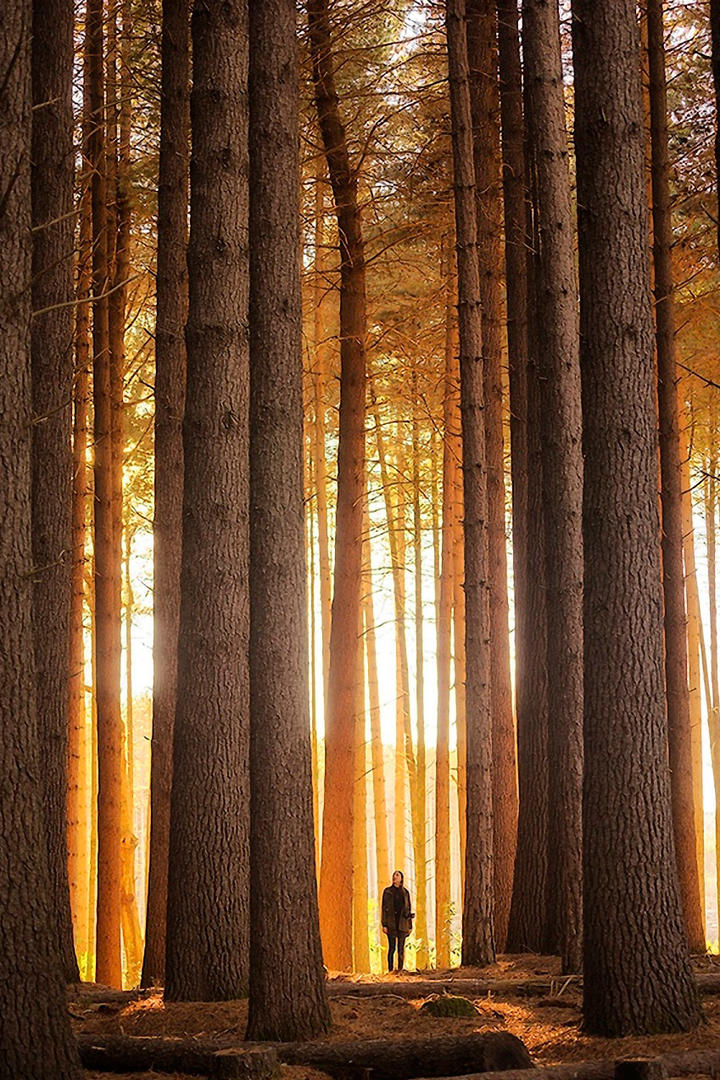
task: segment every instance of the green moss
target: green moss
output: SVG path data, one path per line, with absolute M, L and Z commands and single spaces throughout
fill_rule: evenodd
M 421 1012 L 437 1017 L 472 1017 L 478 1014 L 478 1010 L 474 1004 L 463 996 L 439 995 L 426 1000 L 420 1008 Z

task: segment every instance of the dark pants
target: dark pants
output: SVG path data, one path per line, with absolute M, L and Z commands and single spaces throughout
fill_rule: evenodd
M 403 968 L 405 938 L 408 934 L 388 931 L 387 935 L 388 941 L 388 971 L 392 971 L 395 951 L 397 945 L 398 970 Z

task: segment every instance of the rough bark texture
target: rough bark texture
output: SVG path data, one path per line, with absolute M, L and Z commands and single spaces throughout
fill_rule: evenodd
M 251 5 L 249 83 L 250 196 L 250 696 L 251 925 L 248 1039 L 310 1039 L 330 1027 L 321 950 L 315 870 L 308 679 L 308 649 L 304 535 L 302 322 L 299 253 L 298 71 L 294 0 L 271 0 Z
M 79 978 L 72 933 L 67 870 L 67 828 L 68 678 L 69 651 L 71 486 L 72 464 L 71 435 L 72 415 L 73 337 L 73 252 L 74 248 L 72 107 L 73 43 L 74 14 L 72 0 L 55 0 L 51 7 L 37 2 L 33 5 L 32 62 L 33 117 L 32 122 L 32 219 L 33 231 L 32 274 L 32 403 L 34 419 L 32 458 L 33 485 L 32 520 L 34 584 L 33 613 L 38 715 L 42 716 L 42 754 L 44 761 L 45 804 L 54 929 L 66 977 L 70 980 Z
M 662 571 L 664 607 L 666 700 L 674 833 L 679 885 L 689 944 L 692 952 L 705 952 L 706 946 L 702 917 L 696 847 L 688 672 L 687 626 L 683 556 L 682 479 L 675 346 L 675 322 L 672 259 L 672 227 L 670 202 L 667 100 L 662 0 L 647 0 L 648 54 L 649 59 L 652 165 L 653 254 L 658 386 L 658 411 L 661 477 L 662 532 Z
M 699 1008 L 689 960 L 675 872 L 665 718 L 652 318 L 648 278 L 646 189 L 643 180 L 643 140 L 639 41 L 635 4 L 626 0 L 607 5 L 578 0 L 573 3 L 581 307 L 581 340 L 585 467 L 583 526 L 585 548 L 584 1017 L 589 1032 L 607 1035 L 685 1030 L 699 1022 Z
M 653 1058 L 641 1059 L 637 1062 L 627 1062 L 628 1067 L 637 1066 L 637 1075 L 674 1077 L 712 1074 L 720 1062 L 720 1054 L 715 1049 L 672 1053 Z M 614 1080 L 617 1076 L 616 1069 L 619 1063 L 615 1058 L 601 1060 L 577 1062 L 545 1068 L 524 1070 L 509 1070 L 504 1073 L 503 1080 Z M 464 1080 L 493 1080 L 494 1073 L 468 1075 Z
M 0 196 L 4 212 L 0 216 L 0 403 L 0 471 L 4 479 L 0 487 L 0 677 L 0 861 L 0 932 L 4 944 L 0 958 L 0 1042 L 3 1054 L 3 1072 L 15 1080 L 33 1080 L 42 1075 L 64 1080 L 81 1080 L 70 1028 L 54 917 L 43 806 L 41 742 L 36 702 L 33 650 L 32 512 L 31 505 L 32 466 L 31 309 L 31 127 L 32 105 L 31 56 L 32 4 L 27 0 L 12 0 L 4 6 L 0 29 Z
M 566 973 L 580 970 L 582 959 L 582 841 L 583 589 L 581 399 L 574 243 L 558 10 L 556 0 L 525 0 L 522 6 L 525 85 L 530 121 L 528 134 L 532 157 L 536 164 L 538 242 L 535 280 L 546 568 L 548 700 L 553 704 L 548 711 L 549 806 L 548 864 L 554 903 L 554 938 Z
M 164 0 L 162 20 L 162 67 L 158 215 L 154 461 L 155 479 L 153 537 L 154 578 L 153 709 L 151 768 L 151 820 L 145 950 L 141 985 L 158 985 L 164 982 L 170 804 L 172 777 L 172 746 L 177 680 L 177 641 L 179 620 L 183 482 L 182 422 L 184 407 L 186 363 L 184 328 L 187 311 L 187 239 L 189 100 L 189 0 Z
M 322 862 L 320 874 L 320 919 L 325 960 L 330 969 L 348 970 L 352 963 L 352 852 L 354 727 L 362 558 L 362 508 L 365 479 L 365 355 L 366 345 L 365 264 L 356 172 L 351 168 L 335 84 L 327 0 L 308 0 L 307 6 L 315 101 L 335 204 L 340 242 L 340 343 L 341 361 L 337 503 L 333 598 L 325 745 L 326 751 Z M 338 894 L 337 881 L 346 883 Z
M 110 276 L 106 196 L 104 118 L 104 13 L 102 0 L 89 0 L 87 14 L 89 41 L 90 116 L 89 154 L 92 170 L 93 273 L 94 517 L 94 578 L 98 771 L 97 833 L 97 918 L 96 979 L 106 985 L 121 986 L 122 976 L 120 899 L 121 893 L 121 837 L 122 723 L 120 709 L 120 670 L 121 650 L 118 599 L 114 581 L 113 464 L 111 384 L 108 299 Z
M 519 794 L 518 833 L 511 908 L 506 947 L 508 951 L 552 951 L 555 946 L 550 927 L 548 847 L 549 824 L 548 695 L 547 672 L 547 615 L 545 573 L 545 536 L 543 510 L 543 473 L 535 284 L 537 252 L 539 248 L 536 207 L 537 191 L 534 160 L 526 147 L 526 183 L 529 196 L 526 205 L 526 278 L 527 354 L 525 374 L 525 477 L 525 559 L 518 612 L 521 653 L 525 668 L 518 673 L 517 703 L 518 780 Z
M 248 526 L 248 314 L 247 5 L 241 0 L 211 6 L 197 0 L 192 15 L 193 77 L 192 99 L 191 226 L 188 258 L 187 401 L 183 429 L 184 463 L 183 538 L 177 704 L 174 735 L 166 953 L 166 995 L 173 1000 L 222 1000 L 240 997 L 247 990 L 249 913 Z
M 231 1044 L 224 1047 L 217 1042 L 161 1037 L 138 1037 L 82 1035 L 78 1039 L 84 1068 L 116 1072 L 156 1071 L 160 1073 L 186 1073 L 208 1077 L 212 1080 L 229 1080 L 234 1077 L 249 1080 L 266 1080 L 278 1071 L 278 1056 L 272 1048 L 248 1049 Z
M 512 708 L 508 616 L 503 427 L 501 242 L 502 228 L 500 105 L 495 0 L 472 0 L 468 5 L 468 44 L 473 127 L 482 328 L 488 450 L 489 569 L 491 582 L 491 688 L 492 702 L 494 914 L 496 941 L 504 947 L 510 906 L 517 821 L 517 793 L 514 720 Z
M 489 612 L 487 506 L 481 316 L 471 112 L 469 89 L 465 0 L 448 0 L 446 7 L 455 200 L 456 240 L 458 267 L 458 313 L 463 459 L 465 582 L 467 754 L 467 840 L 463 913 L 462 964 L 483 965 L 494 961 L 492 913 L 492 739 L 489 673 Z

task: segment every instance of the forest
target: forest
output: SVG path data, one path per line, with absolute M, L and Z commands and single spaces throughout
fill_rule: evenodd
M 0 7 L 0 1080 L 64 1080 L 201 1076 L 250 1080 L 492 1080 L 647 1080 L 720 1074 L 720 567 L 720 0 L 2 0 Z

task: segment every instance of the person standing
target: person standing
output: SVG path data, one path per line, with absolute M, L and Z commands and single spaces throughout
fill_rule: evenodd
M 398 870 L 393 873 L 392 884 L 384 889 L 381 905 L 382 930 L 388 937 L 388 971 L 392 973 L 395 953 L 397 947 L 397 969 L 400 973 L 403 969 L 405 940 L 411 931 L 414 914 L 411 908 L 410 894 L 404 886 L 404 874 Z

